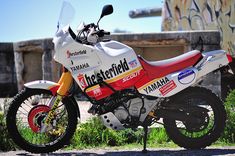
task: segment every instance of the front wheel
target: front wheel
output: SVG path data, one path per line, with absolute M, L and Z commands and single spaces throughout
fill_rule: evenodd
M 9 133 L 13 140 L 18 146 L 27 151 L 34 153 L 45 153 L 52 152 L 63 147 L 70 139 L 73 135 L 76 129 L 77 123 L 77 117 L 76 110 L 72 104 L 65 100 L 63 100 L 56 109 L 54 115 L 53 113 L 53 118 L 46 131 L 42 133 L 40 129 L 47 115 L 51 108 L 47 105 L 52 96 L 51 92 L 47 90 L 37 89 L 25 89 L 17 95 L 12 102 L 9 107 L 6 120 L 7 124 L 7 128 Z
M 168 118 L 163 119 L 165 129 L 169 137 L 178 145 L 187 149 L 200 149 L 210 145 L 218 139 L 223 131 L 225 126 L 226 117 L 226 113 L 223 105 L 220 99 L 213 93 L 209 90 L 204 88 L 196 87 L 191 87 L 177 94 L 170 99 L 169 105 L 181 105 L 180 111 L 185 114 L 193 116 L 197 121 L 181 121 L 176 120 Z M 194 123 L 196 122 L 199 124 Z

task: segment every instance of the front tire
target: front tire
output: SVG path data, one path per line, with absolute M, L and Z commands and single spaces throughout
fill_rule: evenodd
M 170 139 L 172 139 L 174 143 L 178 145 L 187 149 L 201 149 L 212 144 L 214 142 L 219 138 L 224 129 L 226 120 L 226 113 L 224 107 L 221 100 L 213 93 L 209 90 L 205 88 L 197 87 L 191 87 L 177 94 L 170 99 L 169 105 L 174 104 L 180 104 L 184 106 L 183 111 L 189 112 L 195 117 L 201 120 L 205 120 L 203 124 L 199 125 L 193 124 L 189 122 L 179 121 L 172 119 L 167 118 L 163 119 L 165 129 Z M 204 108 L 208 110 L 208 112 L 203 114 L 204 113 L 188 111 L 186 110 L 193 106 Z
M 70 102 L 69 104 L 67 100 L 63 100 L 56 109 L 54 117 L 50 125 L 50 128 L 44 133 L 40 133 L 40 127 L 49 111 L 50 107 L 46 105 L 52 96 L 51 92 L 47 90 L 37 89 L 30 89 L 26 88 L 18 94 L 11 103 L 8 110 L 6 119 L 8 132 L 13 140 L 18 146 L 27 151 L 34 153 L 45 153 L 52 152 L 61 148 L 66 144 L 67 144 L 73 135 L 76 129 L 77 123 L 77 116 L 76 109 Z

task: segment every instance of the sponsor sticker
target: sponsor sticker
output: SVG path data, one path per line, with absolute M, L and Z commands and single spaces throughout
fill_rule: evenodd
M 169 82 L 165 85 L 159 89 L 159 90 L 163 96 L 164 96 L 177 87 L 176 86 L 176 85 L 172 79 L 170 82 Z
M 99 88 L 97 88 L 93 90 L 93 92 L 95 96 L 99 96 L 102 95 L 101 89 Z
M 136 59 L 133 60 L 128 63 L 129 64 L 131 68 L 133 68 L 137 67 L 137 63 Z
M 96 83 L 97 83 L 97 78 L 101 80 L 102 81 L 110 79 L 115 77 L 130 70 L 130 67 L 129 67 L 127 62 L 125 58 L 123 60 L 119 60 L 119 63 L 113 63 L 110 68 L 108 68 L 104 70 L 105 69 L 99 69 L 101 70 L 97 71 L 96 76 L 95 74 L 89 75 L 85 74 L 85 77 L 86 81 L 88 84 L 90 86 Z
M 166 77 L 159 79 L 155 82 L 146 87 L 144 90 L 147 94 L 151 94 L 149 93 L 153 92 L 158 89 L 167 84 L 170 80 Z
M 140 71 L 139 71 L 132 73 L 129 75 L 123 78 L 123 83 L 132 79 L 138 76 L 139 74 L 140 76 Z
M 76 51 L 72 53 L 68 50 L 67 51 L 67 58 L 74 57 L 80 55 L 85 55 L 87 53 L 86 50 L 84 50 Z
M 194 71 L 190 69 L 183 71 L 178 75 L 178 81 L 182 84 L 188 84 L 192 82 L 195 78 L 196 75 Z
M 83 89 L 84 89 L 88 86 L 84 77 L 83 74 L 79 74 L 77 77 L 80 84 Z
M 85 69 L 90 67 L 91 66 L 87 63 L 85 63 L 75 66 L 69 68 L 73 71 L 71 72 L 76 72 L 76 71 Z

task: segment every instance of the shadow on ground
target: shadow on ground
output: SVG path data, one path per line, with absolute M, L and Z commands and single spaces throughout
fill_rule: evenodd
M 193 150 L 179 150 L 175 149 L 169 150 L 159 150 L 155 149 L 157 150 L 149 150 L 148 153 L 145 154 L 140 151 L 120 151 L 96 150 L 91 150 L 83 152 L 82 150 L 81 152 L 67 151 L 63 152 L 65 151 L 59 153 L 41 154 L 41 156 L 104 156 L 102 155 L 107 156 L 220 156 L 231 155 L 235 155 L 235 149 L 213 149 Z M 33 154 L 27 153 L 22 153 L 24 152 L 16 154 L 16 155 L 21 156 L 33 156 Z

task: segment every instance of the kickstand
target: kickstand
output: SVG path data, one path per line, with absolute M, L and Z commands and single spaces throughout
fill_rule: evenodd
M 147 140 L 148 130 L 148 126 L 146 125 L 143 126 L 144 130 L 144 139 L 143 137 L 144 141 L 143 139 L 144 143 L 144 146 L 142 152 L 143 153 L 147 153 L 148 152 L 146 148 Z

